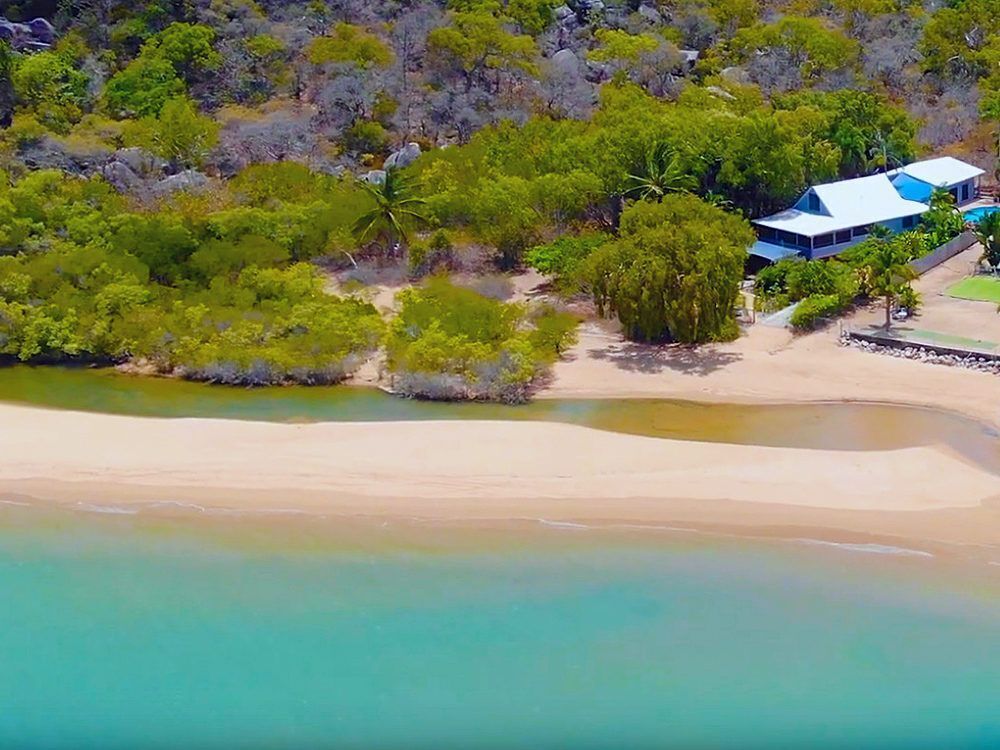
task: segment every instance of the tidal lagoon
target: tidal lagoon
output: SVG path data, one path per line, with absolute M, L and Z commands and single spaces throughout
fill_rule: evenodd
M 108 368 L 0 366 L 0 401 L 40 407 L 136 416 L 185 418 L 189 417 L 281 422 L 341 422 L 463 420 L 544 421 L 576 424 L 610 431 L 662 438 L 755 445 L 843 450 L 882 450 L 924 445 L 945 445 L 963 457 L 1000 475 L 1000 436 L 995 428 L 966 417 L 939 410 L 891 404 L 856 402 L 745 404 L 633 398 L 595 399 L 540 399 L 526 405 L 512 406 L 492 403 L 424 401 L 397 397 L 374 388 L 337 386 L 321 387 L 292 386 L 258 389 L 219 386 L 165 378 L 129 376 Z

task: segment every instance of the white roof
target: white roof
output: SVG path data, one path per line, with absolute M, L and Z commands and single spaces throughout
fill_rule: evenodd
M 755 220 L 755 224 L 811 237 L 841 230 L 923 213 L 928 208 L 926 204 L 902 198 L 885 173 L 814 186 L 812 190 L 817 194 L 826 213 L 811 213 L 792 208 Z
M 946 156 L 912 163 L 892 172 L 891 174 L 904 173 L 923 182 L 936 186 L 952 186 L 984 174 L 984 170 L 950 156 Z

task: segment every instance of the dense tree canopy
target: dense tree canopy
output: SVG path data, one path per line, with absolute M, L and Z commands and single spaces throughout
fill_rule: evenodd
M 630 338 L 647 341 L 670 340 L 691 343 L 733 338 L 737 334 L 734 313 L 738 284 L 742 277 L 747 248 L 753 241 L 752 231 L 746 222 L 692 196 L 671 194 L 660 203 L 640 202 L 627 209 L 622 217 L 621 238 L 598 249 L 590 258 L 589 274 L 595 297 L 601 307 L 616 314 Z

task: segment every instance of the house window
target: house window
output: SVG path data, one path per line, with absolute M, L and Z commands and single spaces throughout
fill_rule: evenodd
M 870 231 L 870 225 L 866 225 L 853 228 L 853 236 L 855 237 L 866 236 Z
M 850 242 L 852 235 L 851 230 L 846 230 L 842 231 L 838 231 L 835 236 L 835 243 L 840 244 Z
M 949 192 L 953 198 L 956 203 L 957 203 L 959 199 L 958 193 L 958 189 L 957 187 L 949 190 Z
M 779 242 L 786 247 L 801 248 L 809 248 L 808 238 L 803 237 L 800 235 L 779 230 L 776 234 Z
M 913 228 L 916 224 L 917 216 L 907 216 L 903 218 L 902 225 L 904 229 L 909 229 Z
M 828 247 L 834 244 L 834 234 L 823 234 L 815 237 L 813 241 L 813 247 L 816 248 Z
M 810 211 L 817 212 L 820 210 L 820 204 L 818 196 L 814 192 L 809 192 L 807 202 L 809 212 Z
M 961 186 L 961 199 L 963 202 L 966 201 L 970 198 L 970 187 L 968 183 L 966 183 Z

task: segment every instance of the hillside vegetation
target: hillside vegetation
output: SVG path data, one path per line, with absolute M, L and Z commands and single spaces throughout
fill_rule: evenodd
M 635 339 L 694 343 L 731 338 L 738 332 L 733 312 L 751 234 L 748 219 L 783 207 L 811 183 L 871 173 L 932 151 L 958 153 L 993 172 L 1000 112 L 1000 5 L 994 0 L 964 0 L 945 6 L 866 0 L 759 2 L 755 0 L 572 0 L 404 2 L 201 0 L 15 0 L 3 9 L 10 23 L 45 17 L 55 29 L 51 44 L 0 43 L 0 354 L 24 361 L 86 360 L 141 365 L 151 370 L 226 383 L 337 382 L 383 347 L 388 374 L 403 393 L 441 397 L 523 399 L 572 337 L 572 318 L 556 309 L 497 301 L 436 277 L 505 272 L 530 263 L 553 278 L 553 295 L 588 297 Z M 400 297 L 393 320 L 349 292 L 389 268 L 426 284 Z M 336 275 L 341 296 L 328 293 L 330 275 Z

